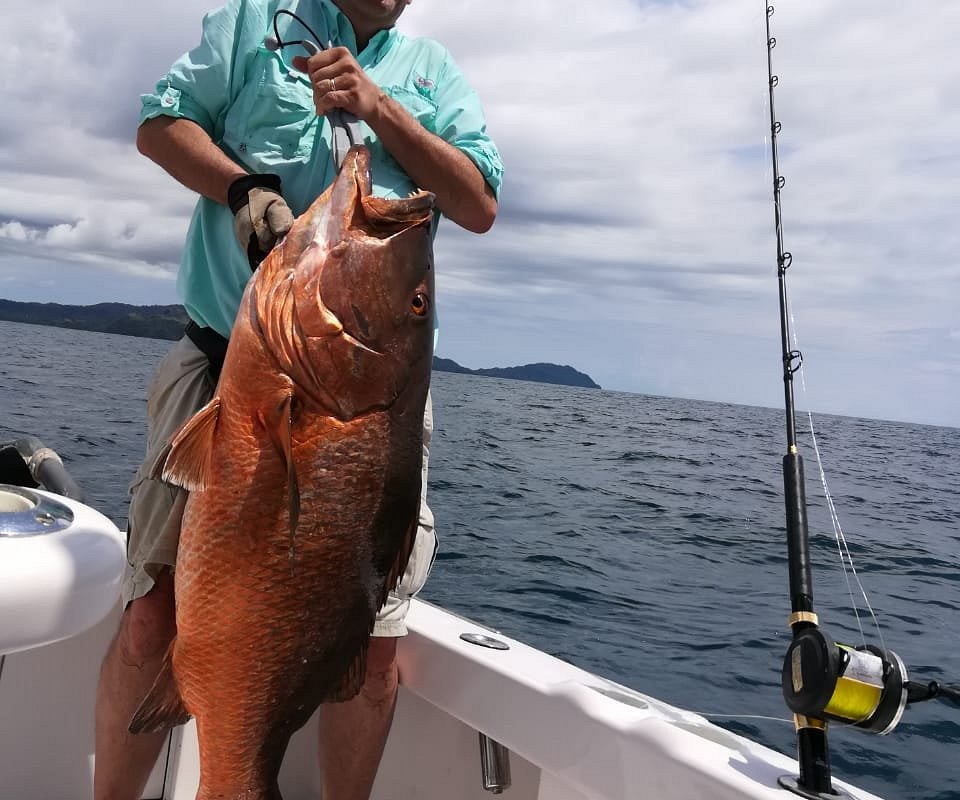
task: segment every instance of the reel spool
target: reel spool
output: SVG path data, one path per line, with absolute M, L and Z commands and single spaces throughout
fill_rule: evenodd
M 855 648 L 833 642 L 823 634 L 819 628 L 813 627 L 800 632 L 793 640 L 786 654 L 782 671 L 782 689 L 786 704 L 795 713 L 800 715 L 841 721 L 880 735 L 889 734 L 897 725 L 908 702 L 907 671 L 901 659 L 892 651 L 884 651 L 871 645 Z

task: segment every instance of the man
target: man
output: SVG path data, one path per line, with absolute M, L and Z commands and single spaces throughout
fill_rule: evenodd
M 401 197 L 418 187 L 434 192 L 438 211 L 469 231 L 484 233 L 495 220 L 502 170 L 499 154 L 487 135 L 480 103 L 444 48 L 434 41 L 405 39 L 393 26 L 411 0 L 288 0 L 233 0 L 205 17 L 201 44 L 177 61 L 152 95 L 144 95 L 137 148 L 200 196 L 187 237 L 178 285 L 192 322 L 187 336 L 172 349 L 155 374 L 148 396 L 148 453 L 132 486 L 128 548 L 130 567 L 120 628 L 104 659 L 97 696 L 94 800 L 136 800 L 165 741 L 162 734 L 131 735 L 126 731 L 132 715 L 151 686 L 175 629 L 172 573 L 185 494 L 149 477 L 154 457 L 168 437 L 212 396 L 218 351 L 229 332 L 252 267 L 335 177 L 331 126 L 324 114 L 338 108 L 359 118 L 364 142 L 371 150 L 374 193 Z M 393 716 L 397 687 L 396 638 L 406 632 L 403 621 L 410 599 L 426 579 L 436 545 L 429 508 L 422 502 L 421 523 L 413 557 L 396 596 L 380 612 L 369 651 L 365 684 L 355 700 L 322 707 L 319 749 L 325 800 L 368 798 Z M 431 421 L 424 419 L 424 490 Z M 297 43 L 302 39 L 329 48 L 312 55 Z

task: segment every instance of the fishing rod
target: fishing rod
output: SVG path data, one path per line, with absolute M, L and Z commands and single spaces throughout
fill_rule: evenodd
M 814 609 L 803 464 L 796 442 L 793 376 L 802 366 L 802 352 L 791 348 L 786 276 L 794 257 L 785 250 L 781 214 L 781 191 L 786 183 L 779 170 L 777 142 L 781 127 L 775 112 L 774 91 L 780 79 L 773 71 L 773 50 L 777 43 L 770 30 L 774 6 L 765 0 L 771 155 L 772 163 L 787 450 L 782 460 L 786 517 L 792 641 L 785 657 L 781 675 L 784 700 L 795 716 L 799 775 L 781 776 L 779 785 L 801 796 L 815 800 L 838 797 L 832 785 L 827 732 L 828 719 L 838 721 L 881 735 L 893 731 L 908 704 L 940 697 L 960 706 L 960 686 L 944 685 L 934 681 L 924 684 L 909 681 L 905 665 L 896 653 L 870 645 L 855 647 L 837 643 L 823 632 Z

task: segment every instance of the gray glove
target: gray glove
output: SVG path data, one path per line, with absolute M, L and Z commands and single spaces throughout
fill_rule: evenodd
M 294 217 L 289 207 L 281 195 L 281 182 L 279 176 L 272 174 L 252 174 L 236 179 L 228 188 L 228 204 L 235 217 L 235 231 L 241 247 L 247 255 L 251 268 L 255 270 L 279 239 L 283 237 L 293 225 Z

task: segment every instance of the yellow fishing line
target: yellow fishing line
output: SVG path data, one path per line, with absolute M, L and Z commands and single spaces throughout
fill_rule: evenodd
M 824 710 L 828 714 L 854 722 L 858 722 L 869 718 L 874 712 L 878 706 L 881 698 L 881 687 L 850 678 L 840 677 L 833 695 Z

